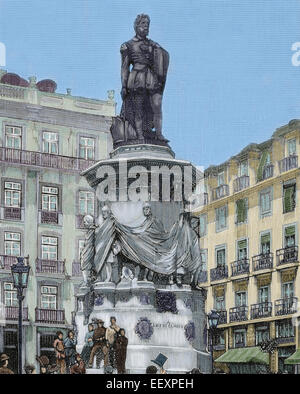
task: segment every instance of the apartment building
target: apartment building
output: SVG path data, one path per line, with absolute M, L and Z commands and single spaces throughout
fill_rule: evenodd
M 300 287 L 298 246 L 299 242 L 300 190 L 300 170 L 298 166 L 298 157 L 300 153 L 300 120 L 291 120 L 289 124 L 277 129 L 269 140 L 259 144 L 250 144 L 238 154 L 220 165 L 207 168 L 205 172 L 205 203 L 199 211 L 200 245 L 204 270 L 201 279 L 201 286 L 207 290 L 207 312 L 214 309 L 220 313 L 218 332 L 214 337 L 214 357 L 216 366 L 234 373 L 251 372 L 256 373 L 268 367 L 274 372 L 294 372 L 296 366 L 285 364 L 285 360 L 296 352 L 299 347 L 299 333 L 296 315 L 299 309 Z M 271 339 L 276 339 L 275 352 L 262 355 L 259 347 L 262 342 Z
M 72 327 L 72 313 L 75 309 L 74 300 L 74 291 L 81 281 L 79 255 L 85 236 L 82 219 L 85 214 L 95 214 L 97 207 L 94 193 L 80 173 L 98 160 L 107 157 L 112 148 L 110 133 L 111 117 L 115 115 L 114 91 L 109 91 L 107 100 L 98 100 L 72 96 L 70 89 L 64 94 L 55 93 L 56 85 L 54 81 L 48 80 L 37 81 L 35 77 L 31 77 L 28 81 L 15 74 L 0 71 L 0 180 L 1 184 L 0 201 L 0 303 L 1 307 L 0 332 L 0 350 L 10 355 L 10 366 L 16 371 L 17 355 L 17 324 L 18 312 L 16 291 L 13 287 L 11 273 L 11 265 L 16 263 L 16 256 L 23 256 L 31 267 L 28 288 L 25 292 L 23 315 L 23 362 L 35 363 L 36 355 L 46 354 L 53 360 L 53 340 L 57 329 L 65 332 Z

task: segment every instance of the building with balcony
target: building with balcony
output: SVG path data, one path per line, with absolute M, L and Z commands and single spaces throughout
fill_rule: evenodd
M 298 256 L 300 204 L 299 194 L 300 184 L 300 169 L 298 165 L 298 156 L 300 152 L 300 120 L 293 120 L 286 125 L 277 129 L 269 140 L 259 144 L 251 144 L 221 165 L 207 167 L 204 178 L 205 202 L 198 210 L 201 255 L 204 270 L 198 284 L 207 291 L 207 313 L 212 309 L 216 309 L 220 316 L 218 332 L 214 340 L 214 357 L 217 367 L 236 373 L 250 371 L 258 373 L 262 365 L 247 365 L 239 355 L 256 355 L 261 353 L 259 347 L 262 342 L 271 339 L 276 339 L 277 347 L 273 354 L 261 356 L 261 361 L 274 372 L 295 371 L 295 366 L 284 363 L 299 347 L 299 337 L 298 326 L 295 322 L 295 314 L 299 311 L 300 289 L 299 254 Z M 226 359 L 225 354 L 235 362 L 216 362 Z
M 83 245 L 85 234 L 82 223 L 85 214 L 94 214 L 97 207 L 94 193 L 80 173 L 100 159 L 106 158 L 112 149 L 110 133 L 111 118 L 115 115 L 115 103 L 112 91 L 108 92 L 108 99 L 99 100 L 73 96 L 69 88 L 66 94 L 56 94 L 56 83 L 50 80 L 37 81 L 34 76 L 27 81 L 17 75 L 0 70 L 0 244 L 0 350 L 10 355 L 10 366 L 16 370 L 17 354 L 17 329 L 18 307 L 15 289 L 12 284 L 11 265 L 15 263 L 17 255 L 25 257 L 31 268 L 28 288 L 25 292 L 23 315 L 24 325 L 24 362 L 35 363 L 36 355 L 47 354 L 51 359 L 53 355 L 52 345 L 57 329 L 65 332 L 72 327 L 72 313 L 75 309 L 73 293 L 82 280 L 79 259 L 80 250 Z

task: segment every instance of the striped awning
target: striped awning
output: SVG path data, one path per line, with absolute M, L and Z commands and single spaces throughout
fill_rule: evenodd
M 292 364 L 290 365 L 296 364 L 300 364 L 300 349 L 299 349 L 284 361 L 285 364 Z
M 261 351 L 260 347 L 247 347 L 249 348 L 244 348 L 230 349 L 225 353 L 215 360 L 215 362 L 226 363 L 246 363 L 265 364 L 269 365 L 269 354 Z

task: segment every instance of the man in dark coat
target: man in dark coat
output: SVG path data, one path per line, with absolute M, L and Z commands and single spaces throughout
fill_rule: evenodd
M 69 373 L 69 369 L 76 361 L 76 354 L 77 354 L 76 350 L 76 346 L 77 342 L 73 332 L 71 329 L 68 333 L 67 337 L 64 341 L 65 354 L 67 370 Z
M 127 351 L 128 339 L 125 335 L 125 331 L 122 327 L 120 330 L 120 334 L 116 339 L 115 343 L 116 357 L 116 362 L 117 372 L 120 374 L 124 374 L 126 373 L 126 369 L 125 367 Z

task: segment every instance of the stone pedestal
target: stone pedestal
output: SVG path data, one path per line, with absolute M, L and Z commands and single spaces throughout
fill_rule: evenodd
M 198 367 L 205 372 L 209 372 L 210 364 L 210 356 L 206 353 L 204 341 L 205 327 L 205 317 L 201 306 L 204 302 L 203 295 L 198 291 L 192 291 L 189 285 L 184 285 L 180 288 L 176 285 L 157 288 L 150 282 L 131 281 L 125 285 L 121 283 L 115 287 L 109 285 L 95 288 L 94 308 L 88 320 L 102 319 L 106 328 L 110 324 L 110 316 L 116 316 L 118 326 L 125 329 L 128 340 L 126 367 L 127 373 L 145 373 L 147 366 L 152 365 L 151 360 L 155 359 L 159 352 L 168 357 L 165 367 L 168 373 L 185 373 L 193 368 Z M 84 317 L 83 311 L 78 311 L 75 320 L 78 331 L 78 343 L 77 350 L 81 351 L 84 344 L 84 337 L 87 331 L 87 325 L 83 325 Z M 159 295 L 167 300 L 171 298 L 172 302 L 166 303 L 165 308 L 174 310 L 162 312 L 162 305 L 158 305 L 158 299 Z M 88 371 L 88 373 L 103 373 L 103 367 L 98 370 L 94 369 Z M 175 305 L 171 305 L 175 299 Z

